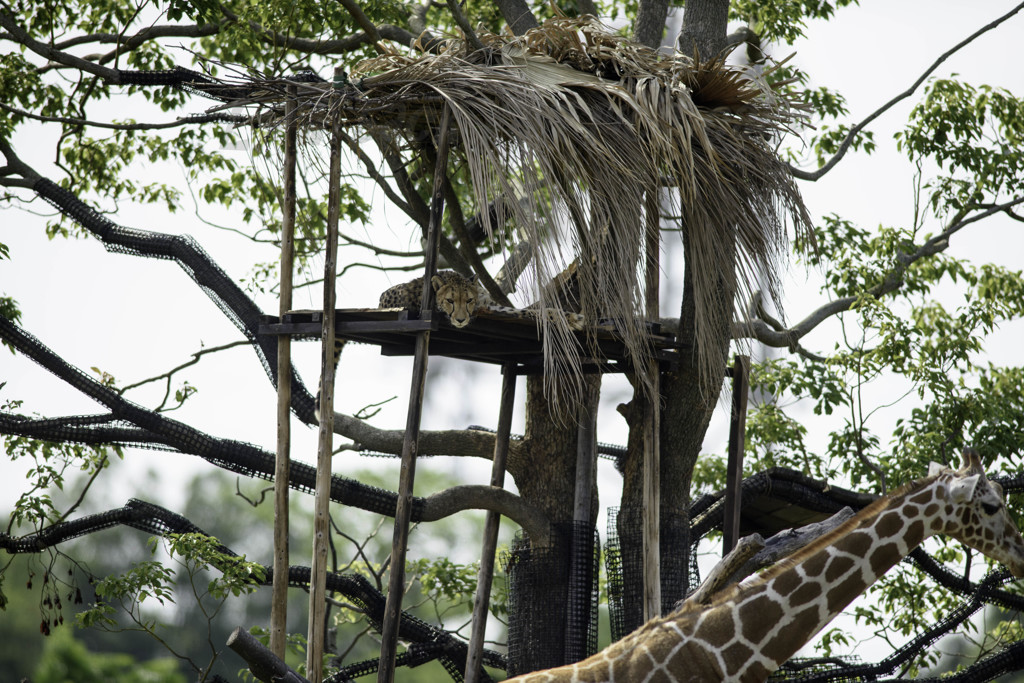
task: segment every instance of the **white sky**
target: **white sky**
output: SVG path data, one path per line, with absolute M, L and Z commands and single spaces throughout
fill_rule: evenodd
M 195 350 L 242 338 L 175 263 L 107 253 L 97 240 L 46 240 L 41 219 L 15 210 L 0 211 L 0 240 L 11 248 L 11 261 L 0 261 L 0 291 L 21 303 L 24 327 L 79 368 L 99 367 L 126 385 L 188 360 Z M 1012 2 L 984 2 L 864 0 L 861 6 L 840 10 L 832 22 L 809 25 L 807 38 L 792 48 L 777 49 L 777 58 L 796 50 L 794 63 L 810 73 L 812 86 L 825 85 L 845 95 L 855 122 L 909 86 L 938 55 L 1013 6 Z M 891 136 L 905 121 L 916 95 L 871 125 L 879 149 L 871 158 L 852 154 L 820 182 L 800 184 L 813 217 L 834 212 L 864 227 L 907 224 L 912 218 L 912 167 L 896 150 Z M 241 347 L 204 360 L 175 379 L 188 379 L 201 390 L 174 417 L 216 436 L 252 442 L 274 451 L 276 396 L 251 349 Z M 473 367 L 463 362 L 431 359 L 423 429 L 496 424 L 500 377 L 497 367 Z M 380 428 L 404 427 L 411 360 L 380 357 L 374 348 L 349 345 L 341 362 L 335 407 L 343 413 L 397 395 L 372 422 Z M 277 260 L 275 248 L 254 246 L 234 234 L 209 227 L 188 211 L 172 216 L 156 207 L 120 206 L 112 218 L 125 227 L 192 235 L 234 279 L 245 279 L 253 262 Z M 1024 78 L 1016 55 L 1024 28 L 1024 16 L 1019 15 L 940 66 L 936 77 L 956 73 L 972 84 L 1000 85 L 1018 94 L 1024 92 Z M 105 411 L 27 360 L 0 349 L 0 399 L 24 399 L 24 412 L 51 416 Z M 997 217 L 953 239 L 949 254 L 1020 269 L 1024 257 L 1021 225 Z M 184 478 L 206 466 L 192 456 L 143 451 L 129 453 L 130 473 L 140 466 L 158 468 L 165 484 L 160 491 L 107 491 L 115 505 L 134 495 L 175 506 L 184 500 Z M 338 283 L 339 307 L 375 306 L 377 294 L 394 282 L 377 273 L 358 268 Z M 794 267 L 787 292 L 787 318 L 795 322 L 823 302 L 817 291 L 818 276 Z M 620 378 L 606 382 L 599 421 L 599 441 L 625 443 L 625 426 L 614 405 L 628 398 Z M 61 177 L 49 161 L 50 139 L 35 129 L 15 139 L 15 147 L 34 168 L 54 179 Z M 343 226 L 343 230 L 366 239 L 411 248 L 399 215 L 393 212 L 369 227 Z M 420 467 L 458 469 L 467 483 L 487 483 L 490 463 L 435 458 Z M 1018 363 L 1022 325 L 1014 324 L 992 348 L 994 363 Z M 300 343 L 294 351 L 296 365 L 308 386 L 314 386 L 320 366 L 317 345 Z M 9 509 L 22 483 L 22 468 L 3 461 L 0 509 Z M 618 504 L 620 480 L 609 461 L 600 461 L 601 507 Z M 294 458 L 315 462 L 315 431 L 294 421 Z M 705 440 L 705 451 L 723 453 L 727 442 L 724 415 L 719 415 Z M 805 339 L 805 347 L 825 353 L 832 349 L 834 328 L 827 327 Z M 350 453 L 335 458 L 335 473 L 343 474 L 369 462 Z M 296 293 L 295 308 L 319 308 L 320 292 L 307 289 Z M 179 168 L 138 170 L 183 187 Z M 824 439 L 829 423 L 807 414 L 813 444 Z M 136 392 L 130 399 L 152 405 L 163 389 Z M 277 313 L 276 298 L 257 294 L 256 301 L 267 313 Z M 677 256 L 669 252 L 663 262 L 668 273 L 681 271 Z M 230 214 L 203 217 L 228 225 L 235 223 Z M 522 433 L 522 409 L 519 401 L 513 430 Z M 197 112 L 209 104 L 199 98 L 191 104 Z M 375 207 L 385 202 L 379 191 L 371 198 Z M 341 263 L 353 253 L 344 249 L 338 257 Z M 100 115 L 122 116 L 114 107 Z M 292 561 L 307 563 L 296 549 Z M 239 162 L 247 163 L 245 152 L 236 152 Z M 166 120 L 166 115 L 154 114 L 149 120 Z M 676 314 L 665 304 L 663 315 Z M 47 210 L 40 201 L 32 210 Z M 598 528 L 605 534 L 603 515 Z

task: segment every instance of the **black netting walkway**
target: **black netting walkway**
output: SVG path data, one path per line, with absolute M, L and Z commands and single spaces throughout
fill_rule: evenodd
M 132 498 L 123 507 L 57 524 L 38 532 L 18 538 L 0 532 L 0 549 L 12 554 L 35 553 L 78 537 L 121 525 L 159 536 L 190 533 L 207 534 L 186 518 L 157 505 Z M 455 682 L 464 681 L 467 644 L 447 631 L 431 625 L 404 611 L 400 620 L 399 637 L 410 644 L 398 660 L 399 665 L 415 666 L 437 659 Z M 328 572 L 326 585 L 329 592 L 340 593 L 366 616 L 371 626 L 379 632 L 382 625 L 386 599 L 363 575 Z M 328 680 L 332 683 L 340 683 L 377 672 L 377 659 L 346 666 Z M 292 566 L 289 570 L 289 586 L 308 589 L 310 578 L 310 567 Z M 483 661 L 487 666 L 505 669 L 504 655 L 485 649 Z M 263 585 L 270 586 L 273 581 L 272 567 L 263 567 L 265 574 Z M 221 544 L 219 551 L 234 558 L 239 555 Z M 482 680 L 491 680 L 484 672 Z

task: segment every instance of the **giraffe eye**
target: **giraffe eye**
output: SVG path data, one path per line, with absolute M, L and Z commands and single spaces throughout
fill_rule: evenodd
M 982 502 L 981 506 L 985 513 L 989 515 L 994 515 L 1000 510 L 1002 506 L 994 503 Z

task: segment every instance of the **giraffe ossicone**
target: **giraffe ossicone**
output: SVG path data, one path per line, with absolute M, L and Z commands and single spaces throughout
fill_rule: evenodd
M 742 583 L 723 590 L 706 605 L 687 604 L 664 617 L 655 618 L 622 639 L 581 662 L 509 679 L 521 683 L 707 683 L 721 681 L 755 683 L 766 679 L 872 583 L 931 535 L 946 534 L 1006 565 L 1015 577 L 1024 577 L 1024 540 L 1005 508 L 1001 486 L 986 479 L 977 450 L 965 448 L 960 471 L 932 464 L 927 477 L 909 484 L 865 508 L 860 513 L 791 556 Z

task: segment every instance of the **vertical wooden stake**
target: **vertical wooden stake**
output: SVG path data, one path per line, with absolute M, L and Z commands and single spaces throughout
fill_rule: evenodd
M 729 436 L 729 448 L 723 529 L 723 557 L 735 548 L 739 538 L 742 475 L 745 440 L 745 426 L 748 397 L 750 357 L 742 355 L 736 355 L 734 362 L 732 375 L 733 383 L 731 420 Z
M 590 583 L 592 579 L 590 568 L 593 563 L 593 531 L 591 511 L 597 452 L 597 437 L 596 433 L 600 391 L 598 386 L 584 388 L 584 399 L 579 407 L 577 433 L 577 453 L 575 477 L 573 530 L 571 535 L 570 564 L 565 636 L 564 663 L 578 662 L 587 657 L 587 650 L 590 610 Z
M 279 335 L 277 366 L 278 388 L 277 417 L 277 445 L 274 483 L 275 505 L 273 576 L 270 636 L 270 650 L 281 659 L 285 658 L 289 556 L 289 498 L 291 374 L 290 335 Z M 297 124 L 295 120 L 295 86 L 288 86 L 288 99 L 286 105 L 286 121 L 283 188 L 283 213 L 281 243 L 279 316 L 281 320 L 292 307 L 293 268 L 293 248 L 296 196 L 295 182 L 296 172 L 296 146 Z
M 468 648 L 465 676 L 466 683 L 477 683 L 480 677 L 483 648 L 490 593 L 493 579 L 500 513 L 488 511 L 486 517 L 483 548 L 481 554 L 477 591 L 474 602 L 471 632 Z M 511 428 L 516 380 L 515 364 L 510 363 L 503 366 L 503 379 L 490 485 L 503 489 Z
M 405 434 L 401 459 L 401 467 L 392 546 L 388 591 L 381 634 L 382 638 L 377 683 L 393 683 L 404 585 L 406 555 L 420 423 L 427 365 L 430 331 L 425 330 L 417 334 L 414 352 L 414 361 Z M 429 221 L 420 314 L 424 317 L 432 315 L 433 292 L 431 280 L 436 268 L 438 238 L 443 211 L 443 180 L 446 173 L 449 144 L 450 108 L 445 106 L 441 120 Z
M 657 358 L 652 358 L 646 370 L 651 393 L 646 403 L 647 409 L 644 417 L 643 494 L 644 507 L 643 516 L 644 614 L 645 621 L 661 614 L 660 542 L 660 375 Z M 646 275 L 645 282 L 646 318 L 651 322 L 657 322 L 659 315 L 660 250 L 660 197 L 657 191 L 647 193 L 645 204 L 646 236 Z
M 340 182 L 341 124 L 339 119 L 333 120 L 330 158 L 327 227 L 327 243 L 324 272 L 324 310 L 322 332 L 322 364 L 320 410 L 320 419 L 315 492 L 313 552 L 311 563 L 310 600 L 307 651 L 307 676 L 312 683 L 321 683 L 323 676 L 322 664 L 326 632 L 326 577 L 329 543 L 329 512 L 333 442 L 333 391 L 335 370 L 333 360 L 335 336 L 335 290 L 338 226 L 340 210 Z

